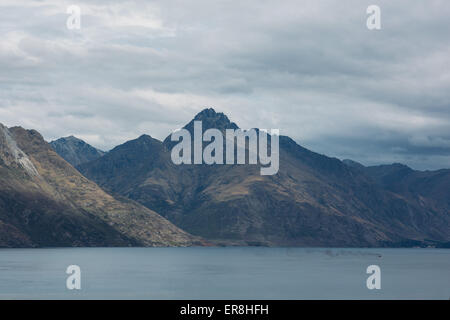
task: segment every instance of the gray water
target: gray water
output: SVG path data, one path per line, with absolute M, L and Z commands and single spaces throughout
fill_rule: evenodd
M 242 247 L 224 248 L 69 248 L 47 249 L 0 249 L 0 299 L 450 299 L 450 250 L 440 249 L 330 249 Z M 70 265 L 78 265 L 81 269 L 81 290 L 67 290 L 65 269 Z M 381 290 L 368 290 L 366 284 L 366 268 L 370 265 L 378 265 L 381 269 Z

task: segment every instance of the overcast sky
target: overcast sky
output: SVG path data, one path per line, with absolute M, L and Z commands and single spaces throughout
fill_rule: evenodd
M 58 0 L 44 1 L 2 0 L 0 4 L 0 122 L 8 126 L 18 125 L 39 130 L 48 141 L 72 134 L 99 148 L 106 150 L 145 133 L 162 140 L 172 131 L 190 121 L 196 113 L 206 107 L 212 107 L 228 116 L 241 127 L 276 128 L 311 150 L 343 159 L 350 158 L 367 165 L 397 162 L 405 163 L 416 169 L 450 168 L 450 2 L 446 0 L 398 1 L 394 0 L 228 1 L 195 0 L 191 1 L 102 1 Z M 372 3 L 381 7 L 381 30 L 368 31 L 366 9 Z M 69 30 L 66 26 L 68 5 L 78 5 L 81 9 L 81 30 Z

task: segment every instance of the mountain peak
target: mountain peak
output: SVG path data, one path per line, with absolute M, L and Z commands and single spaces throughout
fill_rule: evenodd
M 206 108 L 204 109 L 198 113 L 197 114 L 194 118 L 195 120 L 199 120 L 204 118 L 207 117 L 216 117 L 219 113 L 217 112 L 212 108 Z M 223 113 L 220 113 L 220 114 L 224 115 L 223 114 Z
M 82 140 L 78 138 L 73 135 L 69 135 L 71 136 L 61 138 L 61 139 L 70 140 L 78 141 L 82 141 Z
M 59 138 L 56 140 L 51 141 L 50 144 L 59 143 L 76 143 L 87 144 L 86 142 L 81 139 L 78 138 L 73 135 L 68 136 Z
M 147 134 L 142 134 L 137 138 L 133 140 L 128 141 L 123 144 L 124 145 L 128 144 L 134 146 L 134 148 L 141 148 L 144 146 L 159 146 L 161 143 L 161 141 Z
M 136 139 L 138 140 L 156 140 L 150 136 L 151 135 L 145 134 L 143 134 Z
M 113 155 L 121 153 L 126 154 L 135 154 L 154 153 L 157 149 L 162 147 L 162 142 L 159 140 L 154 138 L 147 134 L 141 134 L 138 138 L 131 140 L 127 141 L 124 143 L 113 148 L 109 153 Z
M 182 128 L 188 130 L 193 135 L 194 121 L 202 121 L 202 130 L 204 131 L 210 129 L 217 129 L 223 131 L 227 129 L 237 129 L 239 128 L 235 123 L 230 121 L 228 117 L 222 112 L 217 112 L 212 108 L 206 108 L 201 111 L 187 124 Z M 170 149 L 175 143 L 171 142 L 170 135 L 164 140 L 164 144 Z
M 84 141 L 72 135 L 66 137 L 60 138 L 49 143 L 54 150 L 64 159 L 75 167 L 83 163 L 94 160 L 104 155 L 104 152 L 90 145 Z
M 229 129 L 236 129 L 239 127 L 235 123 L 230 121 L 228 117 L 222 112 L 217 112 L 212 108 L 205 108 L 195 116 L 193 120 L 187 124 L 184 128 L 188 129 L 193 126 L 193 121 L 202 121 L 204 131 L 205 129 L 215 128 L 220 130 Z

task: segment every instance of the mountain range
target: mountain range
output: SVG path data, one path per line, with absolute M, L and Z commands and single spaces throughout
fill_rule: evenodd
M 12 128 L 0 127 L 0 246 L 161 246 L 228 245 L 359 247 L 433 246 L 448 247 L 450 242 L 450 170 L 416 171 L 402 164 L 366 167 L 352 160 L 340 160 L 310 151 L 286 136 L 279 136 L 279 172 L 271 176 L 261 176 L 259 165 L 186 165 L 175 165 L 171 159 L 171 150 L 174 145 L 169 136 L 163 142 L 146 134 L 118 146 L 105 153 L 74 137 L 62 138 L 47 144 L 38 132 L 17 127 Z M 194 121 L 202 121 L 203 129 L 215 128 L 223 131 L 239 127 L 225 115 L 210 108 L 202 111 L 183 127 L 193 135 Z
M 280 168 L 278 174 L 271 176 L 261 176 L 257 165 L 176 165 L 171 162 L 170 151 L 174 144 L 168 136 L 163 142 L 146 135 L 138 138 L 119 145 L 100 158 L 76 166 L 80 172 L 109 192 L 134 200 L 157 212 L 185 231 L 219 245 L 324 246 L 385 246 L 442 245 L 450 240 L 450 208 L 449 197 L 450 170 L 427 172 L 412 171 L 399 179 L 395 177 L 400 174 L 397 170 L 380 167 L 368 167 L 318 154 L 302 147 L 289 137 L 280 136 Z M 184 127 L 193 135 L 193 124 L 195 120 L 202 121 L 203 129 L 216 128 L 220 130 L 239 128 L 227 116 L 210 108 L 202 111 Z

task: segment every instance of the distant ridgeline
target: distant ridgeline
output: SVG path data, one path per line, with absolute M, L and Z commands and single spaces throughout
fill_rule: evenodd
M 402 164 L 367 167 L 350 160 L 342 161 L 309 151 L 288 137 L 260 130 L 242 131 L 222 113 L 206 108 L 178 132 L 181 141 L 172 141 L 172 134 L 162 142 L 147 135 L 123 143 L 105 154 L 75 137 L 61 138 L 48 145 L 37 131 L 0 125 L 0 247 L 65 246 L 163 246 L 230 245 L 357 247 L 375 247 L 417 246 L 450 247 L 450 170 L 416 171 Z M 227 147 L 226 132 L 232 133 L 233 147 Z M 232 164 L 227 164 L 227 155 L 233 158 Z M 272 170 L 265 175 L 262 169 Z
M 180 130 L 175 131 L 162 142 L 147 135 L 142 136 L 118 146 L 100 158 L 77 166 L 82 173 L 110 192 L 130 198 L 159 213 L 184 230 L 219 245 L 320 246 L 445 246 L 450 240 L 450 170 L 420 172 L 395 165 L 386 166 L 389 170 L 377 167 L 365 167 L 356 163 L 345 162 L 309 151 L 288 137 L 276 134 L 270 135 L 266 155 L 271 157 L 271 168 L 274 174 L 262 175 L 261 147 L 258 151 L 258 164 L 254 165 L 256 152 L 250 152 L 253 137 L 263 131 L 255 129 L 253 133 L 238 131 L 239 127 L 224 115 L 210 108 L 202 111 Z M 226 137 L 227 131 L 236 135 L 228 140 L 241 139 L 241 154 L 238 148 L 227 148 Z M 227 163 L 227 150 L 234 164 L 222 165 Z M 243 144 L 244 139 L 248 140 L 248 145 Z M 240 132 L 248 135 L 236 136 Z M 253 146 L 258 139 L 253 138 Z

